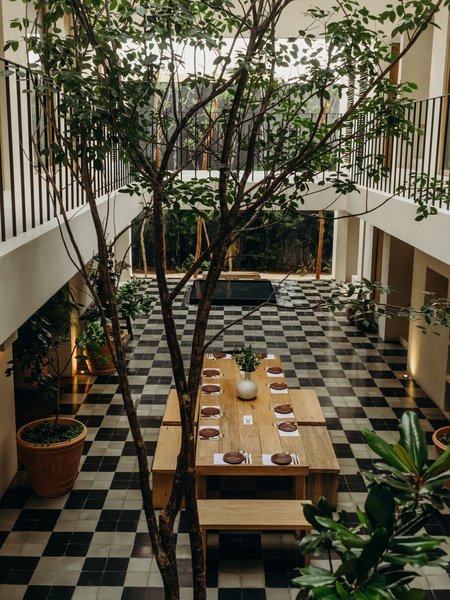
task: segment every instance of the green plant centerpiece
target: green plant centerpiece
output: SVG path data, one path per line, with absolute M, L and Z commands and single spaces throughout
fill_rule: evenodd
M 251 378 L 251 373 L 257 369 L 260 363 L 260 356 L 253 352 L 252 347 L 248 346 L 240 349 L 234 349 L 232 354 L 235 361 L 244 374 L 244 378 L 239 380 L 236 387 L 237 397 L 243 400 L 253 400 L 257 395 L 258 388 L 256 383 Z
M 244 347 L 240 349 L 234 349 L 232 353 L 234 359 L 237 364 L 243 372 L 254 372 L 258 367 L 260 363 L 260 356 L 253 351 L 252 346 Z
M 291 582 L 300 589 L 297 599 L 352 600 L 378 600 L 387 599 L 410 600 L 425 600 L 425 591 L 412 587 L 419 566 L 433 566 L 447 569 L 449 565 L 441 546 L 445 540 L 422 533 L 422 527 L 432 517 L 442 522 L 440 511 L 445 507 L 450 507 L 450 491 L 443 487 L 450 474 L 450 449 L 427 467 L 427 448 L 425 436 L 415 412 L 405 412 L 400 421 L 400 440 L 392 446 L 372 431 L 363 431 L 366 443 L 384 461 L 376 464 L 374 470 L 363 473 L 369 482 L 369 490 L 363 510 L 357 507 L 358 525 L 350 526 L 346 511 L 341 512 L 337 518 L 333 518 L 332 508 L 327 500 L 322 497 L 316 505 L 304 505 L 305 516 L 315 529 L 313 534 L 305 537 L 300 544 L 300 553 L 317 555 L 325 553 L 329 560 L 329 570 L 312 566 L 299 569 L 300 575 Z M 333 553 L 338 555 L 339 564 L 332 560 Z

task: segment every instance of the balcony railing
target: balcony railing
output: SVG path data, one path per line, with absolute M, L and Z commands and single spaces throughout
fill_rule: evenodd
M 13 62 L 0 58 L 0 70 L 6 72 L 0 79 L 0 105 L 2 109 L 0 115 L 0 240 L 5 241 L 53 220 L 62 212 L 62 208 L 54 199 L 52 180 L 57 185 L 64 210 L 69 211 L 82 207 L 86 202 L 84 191 L 69 166 L 53 165 L 48 156 L 39 153 L 49 144 L 54 129 L 41 102 L 34 91 L 29 70 Z M 96 171 L 93 184 L 96 198 L 112 192 L 129 183 L 131 179 L 129 167 L 119 156 L 119 147 L 114 147 L 103 160 L 102 170 Z M 58 128 L 68 135 L 63 119 L 58 109 L 58 96 L 54 100 L 55 111 L 54 118 Z
M 0 68 L 8 76 L 0 78 L 0 97 L 2 109 L 0 116 L 0 240 L 4 241 L 50 221 L 58 216 L 62 209 L 54 200 L 52 178 L 59 190 L 64 209 L 68 211 L 82 207 L 86 202 L 84 192 L 70 168 L 66 166 L 52 165 L 47 155 L 39 153 L 51 143 L 53 128 L 31 84 L 31 74 L 27 69 L 10 61 L 0 58 Z M 356 130 L 350 150 L 345 140 L 350 129 L 342 129 L 336 133 L 334 141 L 337 172 L 350 172 L 352 179 L 362 186 L 407 198 L 422 196 L 438 208 L 449 209 L 441 190 L 447 182 L 450 169 L 449 98 L 445 96 L 414 103 L 407 116 L 421 132 L 413 132 L 404 140 L 376 134 L 380 116 L 373 115 L 352 125 Z M 222 143 L 221 131 L 214 129 L 209 135 L 208 146 L 204 153 L 193 152 L 208 124 L 197 121 L 183 133 L 167 167 L 172 171 L 180 170 L 181 178 L 210 176 L 218 173 Z M 94 190 L 97 198 L 118 189 L 131 181 L 129 166 L 120 159 L 119 147 L 114 147 L 103 160 L 102 169 L 95 173 Z M 272 143 L 268 132 L 262 132 L 257 145 L 252 180 L 259 179 L 268 167 L 266 150 Z M 231 168 L 237 171 L 244 168 L 247 155 L 245 128 L 236 140 Z M 59 129 L 68 137 L 63 118 L 58 111 L 58 97 L 56 97 L 54 118 Z M 156 130 L 147 149 L 151 158 L 156 159 L 156 144 L 158 137 Z M 299 131 L 288 131 L 289 143 L 294 147 L 300 140 Z M 339 116 L 336 112 L 325 116 L 323 126 L 331 125 Z M 164 152 L 164 141 L 159 143 L 159 153 Z M 314 120 L 318 116 L 311 113 L 310 118 Z M 375 176 L 383 171 L 383 176 Z
M 426 199 L 428 204 L 440 209 L 450 210 L 448 190 L 450 170 L 450 111 L 449 95 L 429 99 L 415 101 L 411 107 L 406 109 L 406 118 L 414 125 L 415 131 L 410 132 L 405 138 L 393 138 L 385 134 L 377 135 L 380 118 L 374 115 L 368 117 L 359 139 L 354 142 L 350 161 L 352 178 L 362 186 L 409 199 Z M 384 176 L 374 177 L 374 174 L 384 172 Z

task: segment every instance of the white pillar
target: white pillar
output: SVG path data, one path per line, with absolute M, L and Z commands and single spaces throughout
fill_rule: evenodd
M 8 366 L 8 362 L 12 359 L 12 343 L 16 336 L 14 335 L 9 338 L 4 344 L 0 345 L 0 498 L 11 482 L 17 471 L 17 455 L 15 435 L 16 430 L 15 413 L 15 403 L 13 377 L 7 377 L 3 374 Z
M 344 211 L 335 211 L 335 217 L 337 218 L 334 223 L 333 248 L 332 275 L 334 279 L 342 281 L 351 281 L 352 277 L 357 271 L 357 261 L 359 237 L 359 219 Z
M 373 237 L 374 227 L 363 220 L 360 220 L 359 235 L 357 270 L 357 280 L 360 281 L 364 278 L 372 279 L 372 261 Z

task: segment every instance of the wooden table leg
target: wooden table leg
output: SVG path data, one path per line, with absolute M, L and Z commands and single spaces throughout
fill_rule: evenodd
M 201 499 L 205 499 L 206 497 L 207 485 L 207 480 L 206 476 L 197 476 L 196 482 L 197 488 L 197 498 Z
M 302 500 L 306 499 L 306 480 L 305 476 L 295 476 L 293 483 L 293 495 L 294 499 Z

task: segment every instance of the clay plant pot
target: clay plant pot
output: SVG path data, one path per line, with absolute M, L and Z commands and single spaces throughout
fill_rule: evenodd
M 439 428 L 435 431 L 432 436 L 432 440 L 435 447 L 436 459 L 447 450 L 448 444 L 443 443 L 439 438 L 444 434 L 446 434 L 450 437 L 450 425 Z M 445 485 L 446 489 L 450 489 L 450 478 Z
M 108 345 L 106 344 L 100 346 L 98 353 L 94 355 L 90 354 L 88 349 L 84 349 L 83 352 L 86 358 L 85 359 L 86 365 L 90 374 L 97 376 L 105 376 L 114 374 L 116 372 L 116 368 L 112 359 Z M 125 331 L 121 331 L 121 338 L 123 343 L 126 336 Z M 112 342 L 113 346 L 114 348 L 114 342 Z
M 82 432 L 72 440 L 46 445 L 33 444 L 22 439 L 23 433 L 45 421 L 53 421 L 54 417 L 37 420 L 22 426 L 18 431 L 16 436 L 20 458 L 23 462 L 30 484 L 37 495 L 48 498 L 59 497 L 69 492 L 72 488 L 77 477 L 84 443 L 87 433 L 87 429 L 84 424 L 77 420 L 66 417 L 59 417 L 59 423 L 73 425 L 78 424 L 82 426 Z

